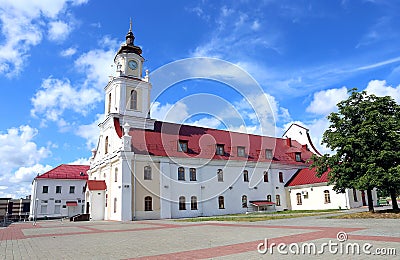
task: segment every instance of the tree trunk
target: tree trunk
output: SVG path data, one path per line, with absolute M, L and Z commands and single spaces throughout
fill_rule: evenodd
M 396 191 L 393 187 L 392 189 L 391 187 L 390 192 L 392 203 L 392 209 L 395 211 L 399 211 L 399 207 L 397 203 L 397 196 Z
M 368 206 L 369 212 L 373 212 L 372 213 L 374 212 L 374 208 L 373 203 L 372 193 L 371 189 L 367 189 L 367 196 Z

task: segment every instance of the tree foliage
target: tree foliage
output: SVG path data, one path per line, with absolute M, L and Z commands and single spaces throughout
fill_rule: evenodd
M 326 154 L 320 157 L 314 156 L 311 167 L 315 167 L 319 176 L 329 169 L 329 184 L 333 184 L 336 191 L 342 192 L 347 188 L 355 188 L 361 190 L 370 190 L 377 188 L 393 193 L 393 191 L 397 192 L 400 186 L 400 106 L 390 97 L 378 97 L 374 95 L 367 95 L 366 91 L 358 92 L 355 88 L 349 91 L 350 95 L 348 99 L 338 103 L 338 112 L 329 114 L 328 119 L 331 123 L 329 127 L 324 133 L 322 143 L 335 152 L 333 155 Z

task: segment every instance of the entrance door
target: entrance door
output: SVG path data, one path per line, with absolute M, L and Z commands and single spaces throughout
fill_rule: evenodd
M 362 192 L 362 200 L 363 206 L 366 206 L 367 205 L 365 197 L 365 191 L 364 190 L 360 191 Z

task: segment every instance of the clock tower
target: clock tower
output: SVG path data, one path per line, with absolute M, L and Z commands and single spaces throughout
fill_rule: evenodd
M 143 64 L 145 60 L 142 56 L 142 49 L 134 44 L 135 37 L 132 31 L 132 22 L 130 22 L 130 27 L 126 37 L 125 43 L 122 44 L 116 54 L 114 61 L 116 69 L 116 74 L 112 77 L 110 77 L 110 81 L 105 89 L 106 94 L 105 111 L 106 117 L 118 118 L 122 127 L 126 123 L 133 128 L 154 129 L 154 120 L 150 120 L 150 93 L 152 88 L 147 69 L 143 78 Z

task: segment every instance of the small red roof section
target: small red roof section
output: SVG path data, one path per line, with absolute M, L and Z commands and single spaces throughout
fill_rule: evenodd
M 75 201 L 67 201 L 66 204 L 66 206 L 78 206 L 77 202 Z
M 275 204 L 274 202 L 263 200 L 260 200 L 256 201 L 250 201 L 250 203 L 256 206 L 270 206 Z
M 62 164 L 51 170 L 36 177 L 35 179 L 41 179 L 45 178 L 52 179 L 78 179 L 87 180 L 88 178 L 87 171 L 89 170 L 90 166 L 86 165 L 76 165 Z
M 321 177 L 319 179 L 316 175 L 317 173 L 315 169 L 315 168 L 310 169 L 308 168 L 303 168 L 305 169 L 301 169 L 294 175 L 293 175 L 292 179 L 290 179 L 286 185 L 287 186 L 295 186 L 308 184 L 329 182 L 328 181 L 328 177 L 329 169 L 327 172 L 323 173 Z
M 104 180 L 88 180 L 87 182 L 87 186 L 88 190 L 106 190 L 107 188 L 106 184 Z

